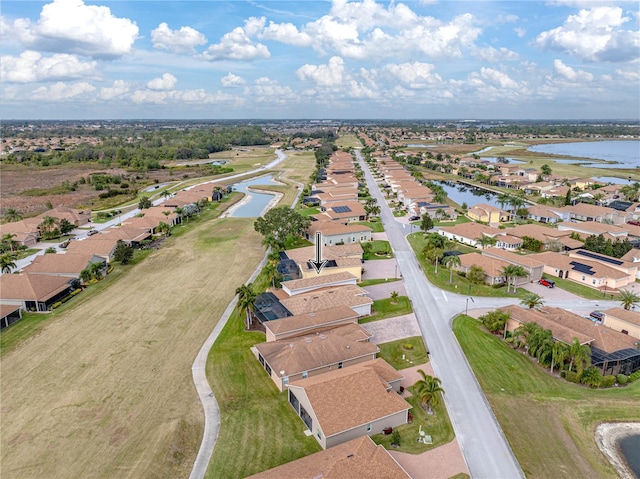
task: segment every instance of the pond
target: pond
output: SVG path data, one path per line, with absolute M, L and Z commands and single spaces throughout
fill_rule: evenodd
M 582 163 L 584 167 L 635 169 L 640 167 L 640 141 L 597 141 L 595 142 L 587 142 L 544 144 L 529 147 L 527 150 L 542 153 L 546 153 L 574 157 L 598 159 L 616 163 L 593 163 L 571 159 L 554 160 L 559 163 L 572 164 Z
M 475 188 L 460 184 L 454 184 L 442 181 L 437 181 L 436 183 L 443 187 L 448 197 L 460 205 L 465 202 L 469 208 L 479 203 L 482 203 L 501 208 L 503 207 L 496 202 L 497 195 L 492 192 Z
M 626 184 L 634 182 L 630 179 L 626 179 L 615 177 L 602 176 L 600 177 L 592 177 L 592 179 L 605 183 L 620 184 Z
M 512 158 L 504 158 L 509 161 L 508 162 L 507 164 L 526 164 L 526 162 L 524 161 L 519 160 L 515 160 Z M 491 163 L 498 163 L 498 157 L 482 157 L 482 160 L 486 160 L 490 162 Z
M 274 180 L 272 175 L 269 175 L 233 184 L 233 190 L 244 193 L 246 195 L 238 207 L 232 210 L 229 216 L 234 217 L 256 217 L 261 216 L 268 204 L 273 200 L 275 195 L 250 190 L 249 188 L 253 186 L 268 185 L 277 185 L 281 184 Z

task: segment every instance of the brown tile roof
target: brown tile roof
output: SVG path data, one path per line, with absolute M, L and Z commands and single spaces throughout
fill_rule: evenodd
M 560 231 L 565 230 L 583 231 L 592 234 L 596 234 L 614 233 L 623 237 L 628 233 L 628 229 L 619 226 L 603 223 L 591 221 L 587 221 L 583 222 L 566 222 L 560 223 L 558 227 Z
M 474 265 L 482 268 L 486 274 L 494 278 L 503 276 L 502 271 L 505 267 L 509 266 L 510 263 L 501 259 L 494 258 L 477 253 L 466 253 L 458 256 L 461 262 L 461 266 L 466 269 L 470 269 Z
M 605 314 L 637 326 L 640 326 L 640 312 L 628 310 L 622 308 L 616 307 L 603 311 Z
M 322 251 L 322 255 L 323 259 L 334 260 L 341 258 L 355 258 L 360 259 L 362 258 L 363 250 L 359 243 L 353 243 L 355 244 L 350 244 L 331 246 L 323 246 Z M 308 262 L 310 259 L 315 258 L 315 246 L 310 246 L 284 251 L 288 258 L 300 264 Z
M 21 307 L 20 305 L 0 304 L 0 318 L 3 318 L 14 312 L 19 310 Z
M 304 389 L 322 430 L 327 438 L 337 434 L 411 408 L 411 405 L 399 396 L 378 373 L 372 366 L 376 362 L 385 362 L 380 358 L 341 369 L 332 371 L 290 383 L 291 388 L 298 387 Z M 400 380 L 403 376 L 396 372 L 395 378 Z
M 545 243 L 551 239 L 556 239 L 562 237 L 569 237 L 571 233 L 570 231 L 560 231 L 557 229 L 537 224 L 526 224 L 522 225 L 518 225 L 514 227 L 503 230 L 508 233 L 521 238 L 527 236 L 536 239 Z
M 94 254 L 88 253 L 65 253 L 61 254 L 48 254 L 36 256 L 31 264 L 23 269 L 24 273 L 53 274 L 74 274 L 79 275 L 81 271 L 90 266 L 91 260 Z
M 327 479 L 412 479 L 406 472 L 381 445 L 376 445 L 367 435 L 341 444 L 249 477 L 248 479 L 318 478 Z
M 118 238 L 102 234 L 96 234 L 83 240 L 73 241 L 70 242 L 67 248 L 67 253 L 90 253 L 102 256 L 107 257 L 111 254 L 117 243 Z
M 264 323 L 266 328 L 270 330 L 275 334 L 279 334 L 296 331 L 303 331 L 316 328 L 323 325 L 328 326 L 337 321 L 341 321 L 349 318 L 357 321 L 358 316 L 349 306 L 338 306 L 309 313 L 305 313 L 275 320 Z
M 324 236 L 339 235 L 343 234 L 367 232 L 367 231 L 372 232 L 371 228 L 365 225 L 350 224 L 348 225 L 337 224 L 332 221 L 315 221 L 317 222 L 312 222 L 308 230 L 311 235 L 315 235 L 316 232 L 321 232 Z
M 33 274 L 21 273 L 19 274 L 4 274 L 0 276 L 0 300 L 9 300 L 45 301 L 68 288 L 70 279 L 67 277 L 38 274 Z
M 313 312 L 327 309 L 331 307 L 344 305 L 352 307 L 370 304 L 374 303 L 370 298 L 366 296 L 366 291 L 359 287 L 354 285 L 347 285 L 334 288 L 330 288 L 314 291 L 310 293 L 297 295 L 281 301 L 282 305 L 294 315 Z
M 583 337 L 592 338 L 593 340 L 590 345 L 608 353 L 624 349 L 635 347 L 636 339 L 627 335 L 602 325 L 597 324 L 580 316 L 560 308 L 548 307 L 543 307 L 540 312 L 533 310 L 525 309 L 514 305 L 506 308 L 518 308 L 523 311 L 518 311 L 512 309 L 511 317 L 515 319 L 519 317 L 526 318 L 540 318 L 550 320 L 550 326 L 542 326 L 553 331 L 555 337 L 565 342 L 571 342 L 574 337 L 578 338 Z M 562 326 L 570 330 L 572 335 L 569 339 L 565 334 L 565 340 L 556 336 L 555 326 Z M 559 328 L 557 333 L 561 335 Z M 524 322 L 529 321 L 525 318 Z
M 502 311 L 510 313 L 510 317 L 514 320 L 522 324 L 530 322 L 534 322 L 543 328 L 551 330 L 554 338 L 567 344 L 572 344 L 574 337 L 582 344 L 588 344 L 595 340 L 594 338 L 579 331 L 576 331 L 562 324 L 560 324 L 536 310 L 523 308 L 517 305 L 510 305 L 499 309 Z M 568 312 L 564 311 L 568 314 L 574 314 Z
M 530 267 L 537 267 L 545 265 L 540 261 L 529 255 L 521 255 L 511 252 L 496 248 L 490 247 L 492 248 L 487 248 L 482 251 L 482 255 L 488 255 L 497 257 L 506 261 L 513 264 L 525 266 Z M 501 237 L 498 238 L 502 239 Z
M 574 265 L 570 264 L 572 262 L 578 262 L 591 267 L 594 272 L 593 278 L 602 278 L 609 277 L 615 279 L 620 279 L 628 277 L 629 274 L 608 266 L 606 266 L 595 261 L 590 261 L 586 259 L 569 257 L 569 256 L 558 253 L 548 251 L 531 255 L 532 256 L 546 265 L 550 267 L 566 270 L 574 270 Z
M 380 349 L 373 343 L 367 341 L 372 335 L 357 324 L 353 323 L 324 331 L 324 332 L 276 341 L 256 344 L 256 348 L 278 377 L 288 376 L 324 367 L 333 364 L 365 356 L 374 356 Z
M 448 227 L 439 227 L 440 230 L 463 237 L 471 239 L 478 239 L 482 237 L 482 235 L 495 236 L 502 233 L 503 230 L 480 224 L 481 223 L 470 222 L 472 223 L 461 223 L 457 225 Z
M 332 283 L 358 279 L 350 273 L 345 271 L 327 275 L 319 275 L 315 277 L 293 280 L 282 282 L 282 285 L 287 287 L 289 290 L 293 290 L 311 287 L 324 287 L 330 285 Z

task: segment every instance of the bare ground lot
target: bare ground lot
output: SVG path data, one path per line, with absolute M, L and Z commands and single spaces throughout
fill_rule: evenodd
M 0 477 L 5 478 L 69 478 L 74 477 L 171 478 L 188 476 L 201 439 L 203 416 L 190 374 L 192 362 L 204 339 L 211 330 L 234 295 L 235 288 L 249 277 L 264 253 L 250 219 L 229 218 L 210 222 L 175 239 L 170 238 L 161 249 L 127 271 L 107 288 L 51 319 L 40 333 L 3 357 L 0 362 L 2 396 L 0 446 Z

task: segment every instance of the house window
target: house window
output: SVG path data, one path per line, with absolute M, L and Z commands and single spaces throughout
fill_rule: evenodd
M 369 424 L 367 426 L 367 432 L 370 432 L 372 428 L 372 426 L 373 425 Z
M 268 374 L 271 375 L 272 370 L 271 369 L 271 368 L 268 363 L 265 363 L 265 368 Z
M 342 369 L 343 367 L 343 362 L 339 362 L 338 365 L 338 369 Z
M 322 434 L 320 430 L 318 428 L 316 433 L 318 438 L 318 439 L 322 439 Z
M 582 279 L 582 281 L 585 281 L 585 277 L 583 274 Z
M 596 280 L 594 278 L 592 281 L 593 286 L 594 285 L 596 284 Z
M 308 371 L 303 371 L 302 373 L 302 377 L 303 379 L 308 378 Z
M 282 379 L 283 384 L 286 385 L 288 384 L 289 380 L 288 376 L 284 376 Z

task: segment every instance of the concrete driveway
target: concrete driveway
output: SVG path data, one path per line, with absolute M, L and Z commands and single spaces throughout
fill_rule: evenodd
M 421 336 L 421 331 L 415 316 L 412 312 L 411 314 L 385 319 L 360 325 L 372 335 L 371 341 L 376 344 L 380 344 L 388 342 L 415 336 Z
M 552 288 L 548 288 L 537 283 L 527 283 L 520 286 L 519 287 L 540 295 L 545 301 L 562 300 L 573 301 L 577 302 L 585 299 L 557 287 Z
M 401 277 L 400 269 L 397 268 L 397 264 L 395 258 L 390 259 L 370 260 L 366 261 L 363 265 L 365 271 L 362 276 L 362 279 L 385 279 L 397 277 L 397 278 Z
M 363 288 L 368 292 L 368 296 L 373 300 L 386 299 L 391 297 L 391 293 L 395 291 L 401 296 L 407 296 L 403 281 L 399 281 L 393 281 L 388 283 L 384 283 L 376 285 L 367 286 Z

